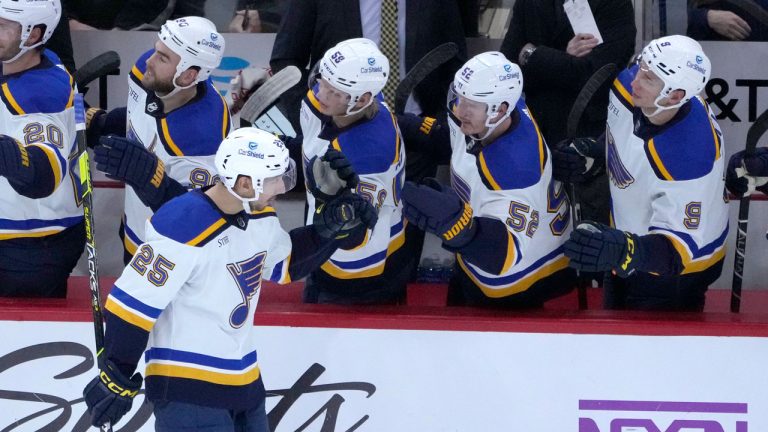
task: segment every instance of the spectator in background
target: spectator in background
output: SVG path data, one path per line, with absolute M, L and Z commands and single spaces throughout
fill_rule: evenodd
M 205 0 L 66 0 L 64 5 L 70 19 L 69 22 L 71 30 L 117 29 L 122 30 L 146 30 L 157 31 L 169 19 L 174 19 L 186 16 L 204 16 Z
M 286 2 L 281 0 L 238 0 L 236 6 L 234 16 L 228 27 L 228 32 L 239 33 L 243 32 L 258 33 L 277 33 L 285 7 Z
M 500 49 L 508 58 L 519 62 L 523 72 L 525 100 L 553 152 L 553 159 L 558 157 L 555 144 L 566 138 L 567 117 L 578 93 L 592 74 L 605 64 L 614 63 L 621 69 L 630 59 L 633 53 L 636 30 L 631 0 L 589 0 L 589 4 L 604 43 L 598 45 L 595 35 L 575 34 L 563 7 L 564 0 L 517 0 L 513 9 L 512 22 Z M 609 208 L 607 179 L 604 174 L 577 188 L 584 218 L 607 222 Z M 589 105 L 582 118 L 579 136 L 599 136 L 605 128 L 609 86 L 605 86 Z
M 755 0 L 751 2 L 753 9 L 742 8 L 728 1 L 708 0 L 688 0 L 688 27 L 687 32 L 690 37 L 700 40 L 747 41 L 768 41 L 768 0 Z

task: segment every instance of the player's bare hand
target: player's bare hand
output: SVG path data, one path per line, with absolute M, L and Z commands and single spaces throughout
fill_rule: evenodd
M 241 10 L 236 12 L 228 27 L 228 31 L 234 33 L 262 33 L 262 26 L 259 14 L 257 10 Z
M 746 21 L 734 13 L 729 11 L 715 10 L 709 10 L 707 13 L 707 20 L 709 27 L 719 34 L 731 40 L 737 41 L 746 39 L 751 34 L 751 29 Z
M 569 41 L 566 50 L 567 53 L 576 57 L 582 57 L 588 55 L 592 50 L 592 49 L 598 45 L 598 39 L 594 36 L 590 34 L 578 33 Z

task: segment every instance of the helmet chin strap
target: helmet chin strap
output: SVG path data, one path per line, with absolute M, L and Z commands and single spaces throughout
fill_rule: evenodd
M 491 118 L 491 114 L 488 115 L 488 119 L 486 121 L 485 125 L 487 128 L 486 132 L 484 133 L 482 137 L 479 137 L 475 134 L 471 135 L 471 139 L 478 141 L 482 141 L 492 134 L 495 129 L 500 125 L 508 118 L 510 117 L 511 113 L 509 110 L 495 123 L 490 123 Z M 499 112 L 496 112 L 492 114 L 496 114 Z
M 8 64 L 13 62 L 17 60 L 23 55 L 27 52 L 41 45 L 43 43 L 41 42 L 31 46 L 23 46 L 26 41 L 22 42 L 21 42 L 19 47 L 20 49 L 19 53 L 18 53 L 13 57 L 11 59 L 2 61 L 3 64 Z
M 260 196 L 260 192 L 256 192 L 254 198 L 249 199 L 243 197 L 238 194 L 228 185 L 224 182 L 222 182 L 230 194 L 234 197 L 240 200 L 246 213 L 250 214 L 251 210 L 250 204 L 258 200 Z
M 648 114 L 643 111 L 644 115 L 649 118 L 654 117 L 661 113 L 661 112 L 673 109 L 678 108 L 684 104 L 687 100 L 682 100 L 676 104 L 667 106 L 664 106 L 660 104 L 661 101 L 669 96 L 669 94 L 665 95 L 659 94 L 654 101 L 654 105 L 656 108 L 654 112 L 650 114 Z

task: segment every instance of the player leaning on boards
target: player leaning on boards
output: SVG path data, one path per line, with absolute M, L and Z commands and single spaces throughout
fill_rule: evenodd
M 0 290 L 0 296 L 51 297 L 66 297 L 66 280 L 83 251 L 85 239 L 83 216 L 77 184 L 75 128 L 73 80 L 52 51 L 44 50 L 43 45 L 50 37 L 60 18 L 62 10 L 60 0 L 22 1 L 0 0 L 0 59 L 2 63 L 0 118 L 0 183 Z
M 144 239 L 144 223 L 162 204 L 192 188 L 199 188 L 213 183 L 213 161 L 218 145 L 231 129 L 228 106 L 209 79 L 212 70 L 218 67 L 225 50 L 224 39 L 209 20 L 199 17 L 188 17 L 167 21 L 162 27 L 153 48 L 142 55 L 131 69 L 128 76 L 129 90 L 126 108 L 117 109 L 107 113 L 95 108 L 89 110 L 89 143 L 100 142 L 94 149 L 96 166 L 110 177 L 126 182 L 124 217 L 120 232 L 124 246 L 124 262 L 128 261 Z M 97 140 L 98 136 L 111 133 L 121 135 L 125 132 L 125 137 L 107 136 Z
M 423 185 L 407 182 L 403 191 L 406 218 L 421 228 L 442 238 L 444 248 L 456 252 L 459 269 L 450 281 L 449 304 L 519 307 L 540 307 L 546 300 L 570 292 L 575 282 L 575 272 L 569 268 L 563 252 L 563 244 L 571 230 L 569 206 L 562 183 L 553 179 L 549 150 L 535 122 L 521 97 L 523 82 L 519 67 L 497 52 L 487 52 L 475 56 L 456 73 L 448 98 L 448 119 L 450 138 L 445 127 L 429 129 L 437 135 L 425 136 L 425 140 L 448 139 L 452 150 L 450 163 L 452 188 L 430 181 Z M 403 122 L 421 122 L 420 118 L 403 116 Z
M 304 301 L 314 303 L 340 303 L 347 304 L 396 303 L 404 300 L 406 284 L 417 258 L 404 247 L 405 235 L 400 196 L 405 166 L 405 153 L 395 118 L 380 98 L 380 93 L 386 83 L 389 73 L 389 61 L 370 40 L 361 38 L 344 41 L 327 51 L 310 75 L 309 89 L 302 103 L 300 121 L 303 138 L 302 149 L 304 168 L 308 179 L 319 159 L 330 148 L 342 153 L 360 177 L 356 192 L 375 206 L 378 212 L 378 223 L 374 229 L 349 238 L 335 254 L 319 269 L 311 273 L 305 285 Z M 307 223 L 311 223 L 313 210 L 328 196 L 308 182 L 307 198 L 308 202 Z
M 215 165 L 220 181 L 214 185 L 187 193 L 163 205 L 146 224 L 146 240 L 115 284 L 107 300 L 105 350 L 99 357 L 100 374 L 83 390 L 93 425 L 99 426 L 108 421 L 114 424 L 130 409 L 133 398 L 142 385 L 142 377 L 134 372 L 142 353 L 146 362 L 147 399 L 153 402 L 157 431 L 267 431 L 264 388 L 257 359 L 253 321 L 262 279 L 282 283 L 302 277 L 325 261 L 339 245 L 339 238 L 375 225 L 377 216 L 371 205 L 349 191 L 326 203 L 315 212 L 312 225 L 284 232 L 271 205 L 276 196 L 290 190 L 296 182 L 295 165 L 282 141 L 270 133 L 253 128 L 241 128 L 231 133 L 221 144 L 215 157 Z
M 620 73 L 611 90 L 604 144 L 606 157 L 605 162 L 609 174 L 614 228 L 592 222 L 580 223 L 565 246 L 573 267 L 587 271 L 605 271 L 605 307 L 617 309 L 703 310 L 706 288 L 720 276 L 725 250 L 724 244 L 728 230 L 728 216 L 723 177 L 724 171 L 722 134 L 707 104 L 698 95 L 709 80 L 711 64 L 698 42 L 684 36 L 674 35 L 654 40 L 644 48 L 637 62 Z M 581 158 L 581 167 L 570 166 L 581 174 L 586 171 L 586 159 Z

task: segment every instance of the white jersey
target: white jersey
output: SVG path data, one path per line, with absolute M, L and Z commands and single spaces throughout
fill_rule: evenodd
M 249 220 L 224 215 L 204 193 L 196 190 L 176 198 L 165 205 L 146 223 L 146 240 L 115 284 L 106 302 L 106 309 L 123 321 L 150 333 L 145 353 L 147 388 L 149 392 L 160 382 L 164 383 L 163 392 L 169 395 L 204 391 L 210 394 L 193 396 L 198 399 L 207 398 L 206 405 L 259 403 L 245 400 L 225 401 L 227 397 L 263 394 L 256 351 L 257 347 L 253 322 L 263 279 L 284 283 L 289 281 L 288 266 L 291 244 L 289 234 L 282 229 L 273 209 L 251 213 Z M 135 337 L 135 332 L 128 331 L 121 334 L 119 325 L 111 334 L 120 338 L 122 344 L 133 344 L 125 338 Z M 184 395 L 171 398 L 186 400 Z
M 36 147 L 44 151 L 53 172 L 55 190 L 51 195 L 41 198 L 28 198 L 17 193 L 5 177 L 0 176 L 0 240 L 29 237 L 42 237 L 58 233 L 81 222 L 83 218 L 83 211 L 79 207 L 81 202 L 79 172 L 76 159 L 77 153 L 74 107 L 74 94 L 72 78 L 53 53 L 46 50 L 41 57 L 41 63 L 33 68 L 17 74 L 1 76 L 0 132 L 17 140 L 27 148 Z M 43 170 L 48 168 L 40 165 L 37 169 Z
M 196 97 L 183 106 L 165 114 L 141 83 L 146 67 L 146 61 L 155 50 L 150 50 L 139 58 L 129 73 L 129 92 L 127 104 L 127 137 L 140 143 L 155 154 L 164 165 L 166 174 L 189 189 L 203 187 L 214 183 L 215 174 L 214 157 L 220 143 L 231 129 L 228 106 L 209 80 L 198 85 Z M 130 186 L 125 186 L 124 249 L 132 255 L 144 239 L 144 224 L 152 214 L 152 210 L 144 205 Z
M 728 212 L 725 193 L 723 148 L 722 135 L 714 116 L 705 102 L 699 97 L 692 98 L 671 122 L 658 130 L 639 135 L 636 128 L 640 113 L 635 112 L 629 89 L 638 67 L 634 66 L 622 72 L 614 82 L 610 96 L 606 135 L 607 169 L 609 173 L 612 205 L 612 221 L 616 228 L 640 235 L 651 234 L 662 234 L 670 240 L 681 257 L 684 267 L 683 274 L 705 270 L 722 259 L 725 254 L 725 242 L 728 230 Z
M 405 152 L 395 118 L 384 104 L 377 100 L 378 112 L 371 120 L 362 120 L 349 127 L 340 130 L 333 128 L 323 129 L 331 120 L 319 112 L 315 93 L 311 89 L 302 102 L 300 122 L 303 135 L 302 152 L 305 172 L 310 159 L 316 156 L 321 157 L 331 147 L 344 153 L 361 179 L 356 192 L 378 209 L 378 220 L 374 229 L 368 231 L 362 244 L 349 250 L 339 249 L 320 268 L 330 275 L 342 279 L 354 279 L 381 275 L 384 269 L 386 258 L 401 247 L 405 241 L 402 208 L 400 197 L 404 180 Z M 308 210 L 306 223 L 311 225 L 315 206 L 315 199 L 307 189 Z
M 496 298 L 509 296 L 526 290 L 538 281 L 568 267 L 568 260 L 563 251 L 563 244 L 568 238 L 571 231 L 569 204 L 563 185 L 552 178 L 550 154 L 543 137 L 524 102 L 520 99 L 512 119 L 519 118 L 519 122 L 475 155 L 467 151 L 467 140 L 453 116 L 449 115 L 452 151 L 451 162 L 451 185 L 462 200 L 472 207 L 474 216 L 496 219 L 504 223 L 508 232 L 507 250 L 498 250 L 499 254 L 506 254 L 505 266 L 500 274 L 491 274 L 457 255 L 457 260 L 464 273 L 489 297 Z

